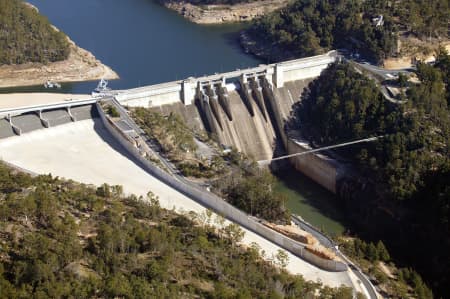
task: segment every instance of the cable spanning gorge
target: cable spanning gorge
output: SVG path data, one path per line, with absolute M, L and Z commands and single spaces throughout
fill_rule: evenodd
M 331 63 L 338 59 L 337 52 L 332 51 L 327 54 L 273 64 L 259 66 L 254 68 L 177 81 L 122 91 L 118 91 L 115 97 L 122 105 L 132 107 L 145 107 L 166 115 L 172 113 L 180 115 L 192 130 L 207 131 L 217 136 L 220 143 L 233 147 L 258 161 L 271 159 L 275 156 L 278 149 L 285 148 L 290 153 L 309 149 L 307 145 L 302 143 L 297 139 L 290 139 L 285 136 L 284 129 L 285 120 L 289 117 L 292 105 L 300 99 L 303 89 Z M 336 164 L 331 161 L 324 162 L 323 156 L 315 156 L 307 161 L 299 156 L 290 160 L 307 175 L 332 192 L 336 192 L 337 169 Z
M 71 100 L 21 107 L 0 108 L 0 157 L 8 163 L 34 173 L 50 173 L 90 184 L 100 184 L 104 182 L 123 185 L 125 192 L 144 196 L 150 190 L 158 196 L 162 207 L 179 211 L 194 211 L 200 214 L 209 209 L 242 227 L 246 233 L 243 242 L 249 244 L 256 242 L 270 255 L 274 256 L 279 248 L 289 251 L 288 271 L 304 275 L 307 279 L 318 280 L 329 286 L 347 285 L 371 298 L 377 298 L 370 284 L 347 267 L 347 262 L 341 258 L 328 259 L 307 250 L 307 246 L 263 225 L 258 219 L 249 216 L 203 188 L 186 182 L 171 172 L 167 173 L 145 158 L 145 154 L 149 150 L 141 131 L 121 106 L 144 107 L 166 114 L 178 113 L 192 129 L 208 131 L 216 135 L 221 144 L 234 147 L 258 160 L 266 160 L 275 157 L 278 146 L 284 147 L 290 153 L 307 150 L 299 141 L 291 139 L 284 134 L 283 126 L 293 104 L 299 100 L 303 89 L 331 63 L 338 59 L 335 51 L 324 55 L 242 70 L 198 78 L 194 78 L 134 89 L 109 92 L 101 97 L 81 100 Z M 293 164 L 331 191 L 335 191 L 338 170 L 332 162 L 319 155 L 313 155 L 306 157 L 292 157 Z M 112 119 L 104 112 L 100 103 L 105 101 L 117 107 L 120 116 Z

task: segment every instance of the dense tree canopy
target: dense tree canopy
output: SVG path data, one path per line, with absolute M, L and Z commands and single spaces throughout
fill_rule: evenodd
M 259 217 L 268 221 L 285 224 L 290 222 L 290 214 L 286 206 L 287 198 L 282 194 L 274 192 L 275 182 L 275 178 L 268 170 L 259 170 L 255 164 L 231 175 L 215 183 L 219 190 L 230 203 L 251 215 Z
M 351 45 L 368 56 L 378 60 L 394 52 L 396 40 L 392 20 L 386 15 L 384 26 L 377 27 L 372 24 L 372 18 L 378 15 L 366 8 L 363 1 L 329 0 L 312 1 L 308 0 L 298 0 L 286 8 L 265 17 L 255 23 L 251 32 L 270 40 L 272 44 L 290 51 L 297 56 L 309 56 L 319 54 L 336 47 L 350 47 Z M 370 2 L 366 5 L 370 8 Z
M 375 136 L 383 137 L 374 143 L 355 146 L 339 151 L 341 155 L 356 161 L 365 169 L 375 173 L 377 178 L 390 186 L 389 192 L 397 198 L 409 198 L 423 183 L 423 175 L 429 170 L 448 163 L 449 155 L 448 147 L 450 135 L 449 109 L 447 105 L 445 84 L 442 76 L 446 73 L 436 68 L 421 63 L 418 67 L 418 76 L 422 83 L 411 87 L 407 92 L 408 101 L 406 105 L 393 104 L 385 100 L 375 83 L 357 72 L 348 64 L 334 64 L 327 69 L 320 78 L 312 83 L 294 111 L 291 127 L 300 127 L 304 136 L 316 145 L 327 145 Z M 438 60 L 438 65 L 443 64 Z
M 410 31 L 420 37 L 448 37 L 448 22 L 450 11 L 450 0 L 403 0 L 396 3 L 394 12 L 399 18 L 403 27 L 407 30 Z
M 340 156 L 352 161 L 361 175 L 358 180 L 365 179 L 364 185 L 373 185 L 374 194 L 362 194 L 360 209 L 357 213 L 362 213 L 369 223 L 377 222 L 377 219 L 367 219 L 371 213 L 363 208 L 370 209 L 381 204 L 389 206 L 389 215 L 401 222 L 399 227 L 389 227 L 392 231 L 404 233 L 396 240 L 403 240 L 406 248 L 411 241 L 419 243 L 408 255 L 430 252 L 435 256 L 432 260 L 422 257 L 411 257 L 418 266 L 441 290 L 448 285 L 448 253 L 450 249 L 450 218 L 449 214 L 450 198 L 449 176 L 450 162 L 450 110 L 448 104 L 448 86 L 449 56 L 441 51 L 435 65 L 419 64 L 417 68 L 417 76 L 421 83 L 409 83 L 406 92 L 407 104 L 393 104 L 384 99 L 374 82 L 353 70 L 352 65 L 339 63 L 332 65 L 316 80 L 310 84 L 300 103 L 296 105 L 288 128 L 299 130 L 314 146 L 327 145 L 373 136 L 383 136 L 376 142 L 360 144 L 334 151 Z
M 420 36 L 426 35 L 434 37 L 447 36 L 447 26 L 449 11 L 448 0 L 441 0 L 425 1 L 420 0 L 388 1 L 370 0 L 366 1 L 336 0 L 296 0 L 289 6 L 257 20 L 249 31 L 252 35 L 256 36 L 274 46 L 290 52 L 295 56 L 310 56 L 322 53 L 333 48 L 351 48 L 363 54 L 368 58 L 378 61 L 395 53 L 397 45 L 397 34 L 399 30 L 408 30 Z M 383 15 L 384 24 L 377 27 L 373 19 Z
M 41 15 L 34 9 L 19 0 L 0 0 L 0 64 L 20 64 L 28 62 L 40 62 L 44 63 L 58 61 L 66 59 L 69 54 L 69 45 L 66 37 L 62 32 L 56 31 L 45 17 Z
M 321 288 L 320 284 L 306 281 L 300 276 L 295 276 L 264 261 L 259 256 L 260 249 L 256 244 L 247 250 L 235 245 L 242 237 L 242 231 L 234 223 L 216 231 L 211 225 L 211 214 L 198 215 L 195 223 L 190 216 L 181 215 L 160 208 L 157 199 L 150 193 L 147 198 L 140 200 L 132 196 L 124 197 L 120 186 L 104 185 L 96 189 L 69 181 L 64 181 L 48 176 L 32 177 L 15 172 L 0 163 L 0 292 L 2 298 L 310 298 L 312 294 L 322 293 L 319 298 L 352 298 L 352 289 L 344 287 L 337 289 Z

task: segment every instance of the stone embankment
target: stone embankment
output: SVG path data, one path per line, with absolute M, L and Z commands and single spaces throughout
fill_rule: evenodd
M 73 82 L 98 80 L 102 78 L 109 79 L 118 79 L 119 77 L 111 68 L 103 64 L 95 58 L 93 54 L 86 50 L 79 47 L 72 41 L 68 38 L 70 45 L 70 53 L 67 60 L 46 64 L 38 63 L 29 63 L 18 65 L 0 65 L 0 88 L 20 86 L 42 85 L 48 80 L 59 82 Z
M 230 5 L 223 4 L 205 5 L 195 5 L 188 2 L 180 1 L 161 0 L 161 3 L 166 7 L 175 11 L 187 19 L 198 24 L 216 24 L 249 21 L 286 6 L 289 2 L 289 0 L 259 0 L 248 3 L 242 3 Z

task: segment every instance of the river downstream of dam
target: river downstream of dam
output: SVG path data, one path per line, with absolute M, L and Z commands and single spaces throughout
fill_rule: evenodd
M 151 0 L 110 1 L 104 0 L 30 0 L 54 25 L 64 32 L 81 47 L 90 51 L 100 60 L 118 73 L 122 79 L 110 82 L 110 87 L 117 89 L 125 89 L 181 79 L 193 76 L 199 76 L 255 66 L 264 62 L 244 53 L 237 42 L 238 33 L 246 26 L 235 24 L 229 25 L 203 26 L 190 23 L 175 13 L 170 11 Z M 343 212 L 335 196 L 297 172 L 290 170 L 277 174 L 278 181 L 276 189 L 288 197 L 288 207 L 292 212 L 301 216 L 307 221 L 331 235 L 340 235 L 345 229 Z M 72 93 L 89 93 L 96 87 L 96 82 L 63 84 L 63 92 Z M 13 91 L 43 91 L 43 87 L 14 88 Z

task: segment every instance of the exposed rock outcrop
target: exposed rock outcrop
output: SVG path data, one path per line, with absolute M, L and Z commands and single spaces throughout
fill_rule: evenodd
M 70 45 L 70 53 L 68 59 L 47 64 L 37 63 L 29 63 L 18 65 L 0 65 L 0 88 L 8 87 L 38 85 L 42 84 L 48 80 L 59 82 L 72 82 L 97 80 L 101 78 L 110 79 L 118 79 L 119 77 L 113 70 L 96 59 L 93 54 L 86 50 L 79 47 L 72 41 L 68 38 Z
M 192 22 L 199 24 L 216 24 L 238 22 L 249 21 L 286 6 L 289 2 L 289 0 L 259 0 L 254 2 L 229 5 L 220 4 L 214 5 L 196 5 L 182 1 L 161 0 L 161 2 L 164 6 L 177 12 Z

